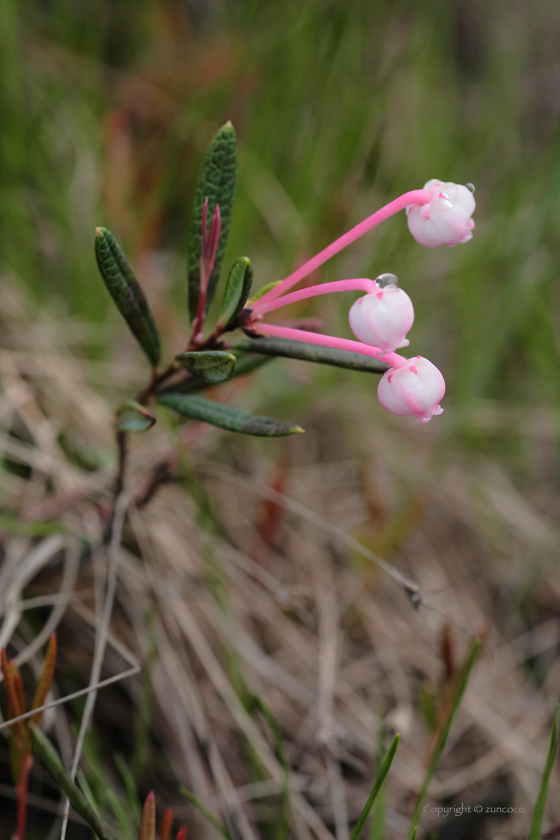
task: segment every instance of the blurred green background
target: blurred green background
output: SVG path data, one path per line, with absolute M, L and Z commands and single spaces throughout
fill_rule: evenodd
M 560 6 L 551 2 L 435 0 L 318 1 L 201 0 L 2 0 L 0 7 L 0 256 L 3 268 L 47 303 L 88 319 L 117 319 L 96 273 L 92 243 L 95 224 L 106 224 L 123 242 L 168 333 L 185 325 L 186 248 L 192 193 L 204 150 L 217 127 L 230 118 L 237 128 L 241 150 L 241 173 L 228 256 L 249 255 L 254 262 L 259 285 L 274 280 L 385 202 L 433 177 L 476 184 L 475 239 L 455 249 L 424 250 L 411 239 L 402 213 L 326 266 L 322 279 L 396 273 L 413 298 L 417 314 L 411 349 L 426 355 L 444 370 L 452 401 L 486 398 L 555 405 L 560 395 L 557 340 L 560 197 L 560 65 L 557 48 L 560 34 Z M 345 318 L 352 296 L 298 309 L 303 315 L 321 305 L 330 330 L 349 331 Z

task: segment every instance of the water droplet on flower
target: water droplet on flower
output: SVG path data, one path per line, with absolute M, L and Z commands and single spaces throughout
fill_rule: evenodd
M 383 273 L 378 276 L 375 280 L 375 282 L 379 287 L 383 288 L 390 285 L 398 286 L 399 282 L 397 276 L 391 273 Z
M 465 185 L 469 191 L 473 194 L 475 193 L 475 187 L 472 183 L 468 183 Z

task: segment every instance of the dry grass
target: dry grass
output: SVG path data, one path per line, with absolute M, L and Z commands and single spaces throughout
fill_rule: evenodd
M 302 419 L 308 433 L 282 442 L 255 443 L 192 424 L 179 434 L 162 422 L 134 442 L 127 485 L 132 492 L 120 551 L 115 606 L 101 678 L 146 661 L 155 696 L 144 768 L 139 777 L 141 792 L 156 788 L 159 806 L 173 804 L 198 839 L 214 833 L 176 793 L 179 783 L 189 786 L 242 840 L 253 840 L 277 819 L 282 773 L 265 722 L 247 712 L 246 690 L 260 694 L 274 711 L 285 738 L 291 770 L 292 826 L 297 837 L 345 840 L 367 797 L 377 757 L 380 722 L 403 736 L 388 786 L 387 838 L 402 838 L 429 753 L 430 735 L 418 707 L 420 693 L 443 703 L 473 635 L 484 634 L 485 646 L 430 794 L 430 803 L 513 804 L 526 812 L 498 822 L 458 817 L 445 838 L 511 838 L 525 836 L 545 757 L 552 710 L 560 689 L 560 672 L 556 658 L 560 637 L 555 475 L 546 458 L 555 436 L 556 417 L 526 415 L 485 403 L 472 408 L 467 421 L 449 409 L 441 422 L 415 428 L 383 416 L 352 379 L 318 400 Z M 127 343 L 114 365 L 84 357 L 86 348 L 99 339 L 98 328 L 41 313 L 6 278 L 0 292 L 4 337 L 0 360 L 1 504 L 27 521 L 55 521 L 68 530 L 39 538 L 3 532 L 0 574 L 0 642 L 36 673 L 48 634 L 57 627 L 61 649 L 55 696 L 87 686 L 101 620 L 109 558 L 101 542 L 111 504 L 111 478 L 114 467 L 112 412 L 118 399 L 141 384 L 144 370 Z M 93 719 L 111 784 L 122 786 L 112 757 L 116 751 L 138 759 L 138 709 L 146 700 L 145 675 L 140 674 L 100 691 Z M 458 442 L 459 428 L 497 440 L 515 424 L 525 447 L 538 454 L 542 468 L 520 492 L 505 467 Z M 79 706 L 52 709 L 45 720 L 68 765 L 72 759 Z M 34 769 L 32 836 L 46 837 L 54 795 L 39 768 Z M 133 502 L 155 465 L 177 451 L 176 476 L 140 508 Z M 399 574 L 419 585 L 420 607 L 403 584 L 367 558 L 368 552 L 385 557 Z M 313 387 L 313 372 L 299 363 L 279 361 L 305 390 Z M 560 777 L 553 777 L 547 814 L 550 824 L 560 821 Z M 80 537 L 86 537 L 94 550 L 80 562 Z M 426 813 L 423 832 L 445 822 Z M 259 392 L 246 382 L 246 398 L 256 403 Z M 359 540 L 366 550 L 359 555 L 344 535 Z M 0 797 L 9 795 L 5 767 Z M 67 836 L 82 836 L 74 820 Z

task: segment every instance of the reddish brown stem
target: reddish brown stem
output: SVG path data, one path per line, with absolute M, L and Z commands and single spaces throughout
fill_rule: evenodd
M 22 762 L 19 781 L 16 788 L 17 794 L 17 817 L 16 832 L 14 836 L 14 840 L 25 840 L 27 818 L 28 792 L 29 776 L 33 763 L 33 758 L 29 756 Z

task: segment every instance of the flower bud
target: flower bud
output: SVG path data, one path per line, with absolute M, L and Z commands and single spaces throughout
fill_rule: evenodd
M 377 347 L 384 353 L 392 352 L 396 349 L 408 346 L 409 342 L 406 336 L 414 321 L 414 311 L 411 299 L 404 291 L 395 285 L 388 285 L 378 291 L 367 294 L 355 301 L 351 308 L 349 315 L 350 326 L 357 339 L 363 343 Z
M 441 373 L 431 362 L 420 356 L 405 361 L 402 367 L 392 368 L 384 374 L 379 383 L 377 393 L 381 405 L 389 412 L 396 415 L 411 415 L 417 423 L 426 423 L 435 415 L 441 414 L 443 410 L 439 404 L 445 393 L 445 382 Z
M 409 230 L 418 243 L 427 247 L 435 247 L 445 244 L 449 246 L 465 243 L 471 239 L 474 222 L 471 217 L 476 205 L 474 197 L 469 188 L 449 182 L 443 183 L 435 178 L 426 183 L 424 189 L 432 191 L 433 199 L 425 205 L 412 204 L 406 208 Z

